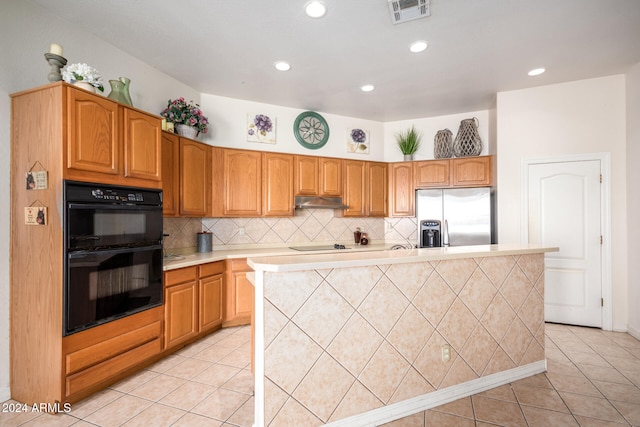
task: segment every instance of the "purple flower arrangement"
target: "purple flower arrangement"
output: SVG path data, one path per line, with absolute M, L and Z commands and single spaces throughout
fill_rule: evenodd
M 194 127 L 200 132 L 206 135 L 209 122 L 202 112 L 199 105 L 190 100 L 188 104 L 183 97 L 173 100 L 169 100 L 166 108 L 161 112 L 161 116 L 167 119 L 167 121 L 176 124 L 183 124 Z

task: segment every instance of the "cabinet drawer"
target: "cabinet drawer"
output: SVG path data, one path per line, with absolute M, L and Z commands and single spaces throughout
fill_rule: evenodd
M 109 379 L 122 372 L 160 353 L 161 351 L 161 338 L 156 339 L 110 359 L 72 375 L 66 377 L 66 382 L 65 393 L 66 397 L 70 396 Z
M 199 277 L 201 278 L 224 273 L 224 264 L 223 260 L 218 262 L 214 262 L 203 264 L 199 266 Z
M 230 268 L 233 271 L 252 271 L 251 267 L 248 266 L 246 258 L 240 258 L 238 259 L 232 259 L 228 260 Z
M 156 339 L 161 336 L 161 322 L 156 322 L 141 328 L 107 340 L 71 353 L 67 354 L 65 359 L 67 375 L 72 374 L 137 347 L 141 345 Z
M 164 273 L 165 283 L 165 287 L 174 285 L 190 281 L 195 281 L 197 278 L 197 266 L 189 267 L 168 271 Z

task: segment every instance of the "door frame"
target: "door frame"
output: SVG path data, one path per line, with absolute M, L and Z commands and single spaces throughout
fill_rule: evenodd
M 601 249 L 601 276 L 603 305 L 602 310 L 602 330 L 611 331 L 613 327 L 613 297 L 612 293 L 611 256 L 611 192 L 610 153 L 605 152 L 537 158 L 523 158 L 521 168 L 522 173 L 521 186 L 521 242 L 529 242 L 528 228 L 529 216 L 528 212 L 529 204 L 529 166 L 537 164 L 560 163 L 588 161 L 600 160 L 602 178 L 601 189 L 601 230 L 603 238 Z

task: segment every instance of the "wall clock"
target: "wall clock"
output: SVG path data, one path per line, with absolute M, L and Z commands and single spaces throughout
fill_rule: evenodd
M 293 129 L 294 134 L 298 142 L 304 147 L 310 149 L 318 149 L 324 146 L 327 142 L 329 138 L 329 126 L 323 117 L 318 113 L 310 111 L 305 111 L 297 116 L 294 122 Z

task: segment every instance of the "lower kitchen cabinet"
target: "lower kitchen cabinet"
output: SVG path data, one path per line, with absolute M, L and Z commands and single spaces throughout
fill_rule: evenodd
M 224 262 L 220 261 L 165 272 L 165 338 L 164 349 L 169 349 L 222 326 L 222 302 Z
M 245 259 L 230 259 L 226 261 L 226 275 L 225 298 L 226 302 L 225 306 L 224 315 L 223 326 L 233 326 L 250 324 L 253 307 L 254 290 L 253 286 L 246 277 L 246 273 L 253 270 L 248 265 Z

